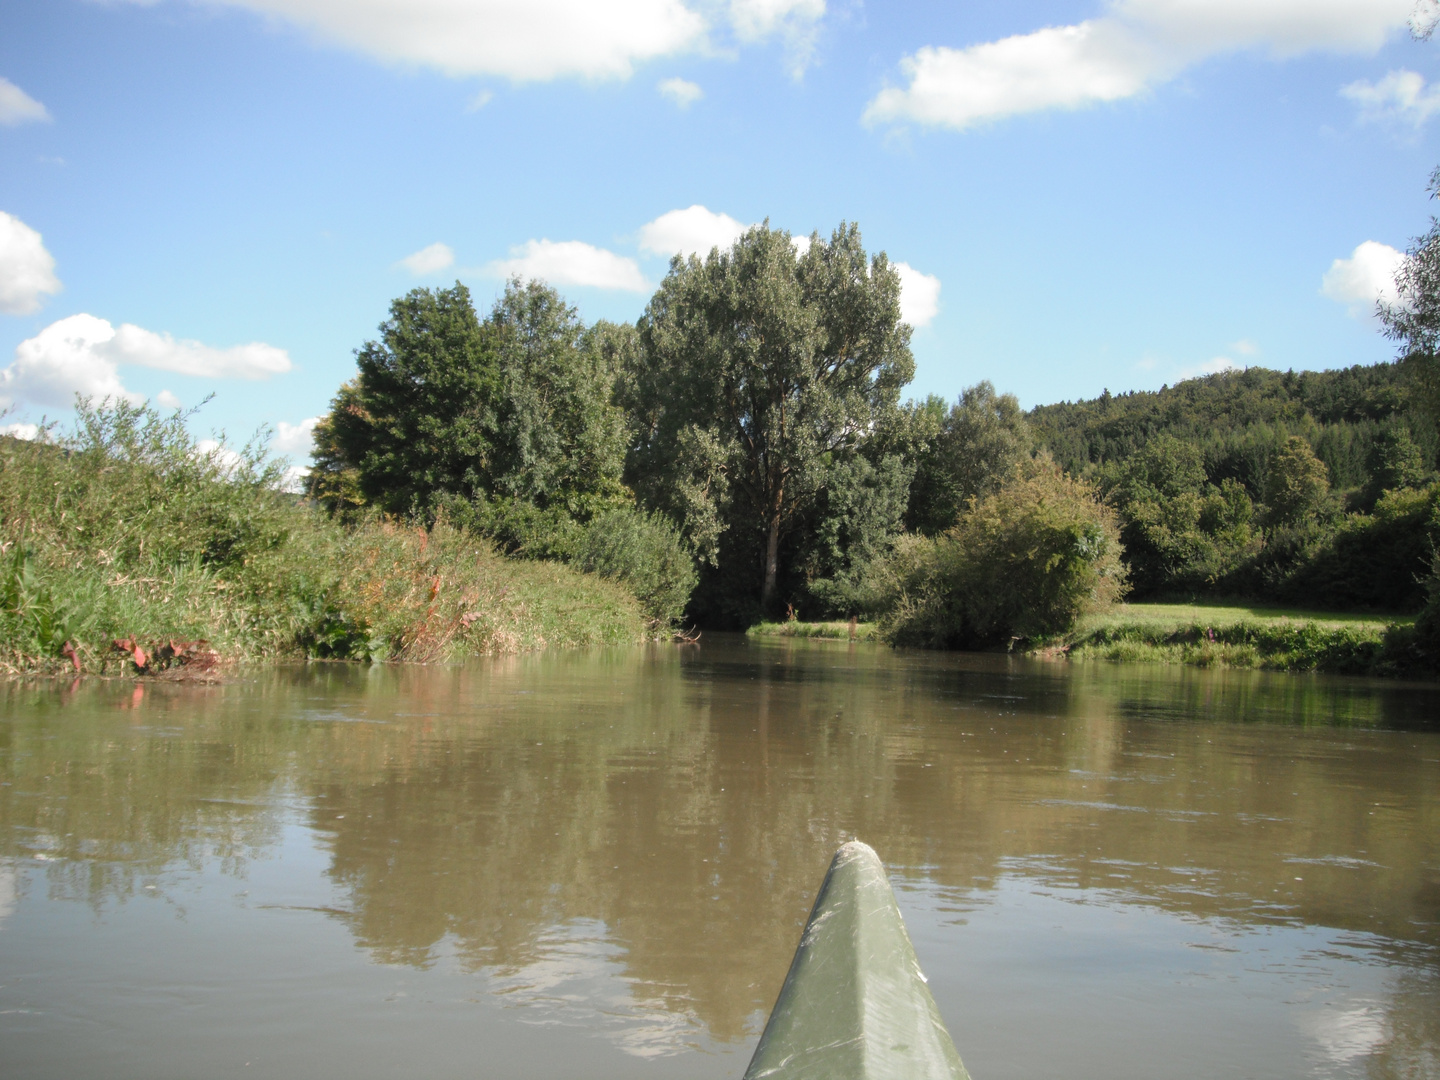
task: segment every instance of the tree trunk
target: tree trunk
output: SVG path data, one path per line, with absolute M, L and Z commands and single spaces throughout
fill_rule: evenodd
M 777 589 L 778 567 L 778 550 L 781 522 L 780 498 L 777 497 L 770 516 L 770 524 L 765 561 L 765 569 L 761 600 L 762 610 L 769 614 L 773 614 Z

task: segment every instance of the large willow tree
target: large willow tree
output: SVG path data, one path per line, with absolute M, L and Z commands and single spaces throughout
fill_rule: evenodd
M 642 350 L 632 367 L 629 405 L 638 430 L 628 472 L 643 499 L 679 519 L 699 552 L 715 566 L 722 550 L 756 561 L 744 577 L 757 586 L 761 608 L 774 611 L 785 534 L 835 472 L 836 459 L 856 453 L 871 436 L 894 420 L 900 391 L 913 375 L 909 326 L 900 321 L 900 278 L 883 253 L 868 258 L 857 227 L 843 222 L 828 240 L 813 236 L 808 247 L 765 225 L 753 227 L 727 251 L 713 250 L 705 260 L 676 258 L 639 324 Z

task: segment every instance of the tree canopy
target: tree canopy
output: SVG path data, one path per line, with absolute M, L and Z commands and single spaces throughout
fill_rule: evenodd
M 484 321 L 477 315 L 466 287 L 415 290 L 393 302 L 380 336 L 356 351 L 358 375 L 341 388 L 316 433 L 316 466 L 311 475 L 310 492 L 336 509 L 367 502 L 391 513 L 432 515 L 443 510 L 463 524 L 478 524 L 511 543 L 525 543 L 528 531 L 550 531 L 632 502 L 621 480 L 627 436 L 624 412 L 612 398 L 620 360 L 614 339 L 634 332 L 602 323 L 588 329 L 554 290 L 541 284 L 511 281 Z
M 706 259 L 677 257 L 638 325 L 643 349 L 629 386 L 636 433 L 628 470 L 643 501 L 683 522 L 687 534 L 710 563 L 749 561 L 760 608 L 772 610 L 778 599 L 782 543 L 797 516 L 811 506 L 837 461 L 855 457 L 868 439 L 896 413 L 900 391 L 913 375 L 909 327 L 900 321 L 898 275 L 883 254 L 867 257 L 857 226 L 843 222 L 827 240 L 816 234 L 801 253 L 789 234 L 764 224 L 750 229 L 727 251 L 713 250 Z

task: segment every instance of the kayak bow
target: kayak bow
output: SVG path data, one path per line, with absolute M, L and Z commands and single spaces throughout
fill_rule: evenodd
M 825 877 L 778 998 L 744 1078 L 750 1080 L 970 1080 L 930 994 L 880 860 L 868 845 L 854 840 L 838 849 Z

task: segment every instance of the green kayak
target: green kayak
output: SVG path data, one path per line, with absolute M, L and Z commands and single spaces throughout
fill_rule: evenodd
M 927 987 L 879 857 L 869 846 L 857 841 L 844 844 L 836 853 L 823 882 L 784 983 L 745 1076 L 745 1080 L 889 1080 L 970 1080 Z

